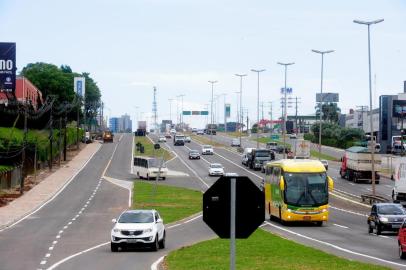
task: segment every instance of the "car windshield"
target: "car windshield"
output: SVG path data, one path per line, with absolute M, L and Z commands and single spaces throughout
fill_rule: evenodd
M 378 214 L 385 215 L 405 215 L 405 210 L 401 207 L 403 206 L 392 204 L 394 205 L 387 204 L 389 205 L 380 205 L 378 208 Z
M 154 218 L 152 213 L 150 212 L 124 212 L 120 217 L 118 221 L 120 223 L 152 223 L 154 222 Z
M 255 153 L 256 157 L 268 157 L 270 156 L 270 152 L 268 151 L 258 151 Z
M 190 154 L 197 154 L 200 153 L 196 150 L 192 150 L 191 149 Z
M 211 164 L 210 167 L 213 168 L 222 168 L 222 165 L 220 164 Z
M 209 145 L 204 145 L 203 148 L 206 149 L 210 149 L 213 148 Z
M 325 173 L 284 173 L 284 178 L 286 187 L 285 190 L 285 200 L 287 204 L 299 206 L 316 206 L 326 204 L 328 201 L 328 192 L 327 177 Z

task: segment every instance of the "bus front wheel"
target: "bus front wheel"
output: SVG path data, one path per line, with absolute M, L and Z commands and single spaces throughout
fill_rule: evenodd
M 323 221 L 318 221 L 317 220 L 316 225 L 321 227 L 323 225 Z

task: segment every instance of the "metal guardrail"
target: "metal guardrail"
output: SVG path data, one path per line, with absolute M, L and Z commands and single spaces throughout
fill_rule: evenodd
M 362 202 L 369 202 L 369 204 L 378 203 L 382 203 L 389 202 L 390 200 L 382 196 L 369 194 L 362 194 L 361 197 Z

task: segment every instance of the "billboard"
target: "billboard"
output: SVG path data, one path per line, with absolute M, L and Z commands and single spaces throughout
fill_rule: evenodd
M 393 117 L 402 117 L 406 116 L 406 100 L 393 100 Z
M 228 118 L 231 116 L 231 104 L 225 104 L 225 117 Z
M 208 111 L 182 111 L 182 115 L 188 115 L 186 116 L 193 115 L 208 115 Z
M 14 94 L 15 90 L 16 70 L 16 43 L 4 43 L 0 42 L 0 91 Z
M 316 102 L 336 103 L 339 102 L 339 94 L 337 93 L 322 93 L 322 99 L 319 97 L 321 97 L 320 93 L 316 93 Z
M 286 91 L 287 89 L 286 94 L 292 94 L 293 90 L 292 88 L 288 87 L 287 86 Z M 279 90 L 281 90 L 281 94 L 285 94 L 285 88 L 283 87 Z
M 83 98 L 85 95 L 85 78 L 83 77 L 74 77 L 74 92 L 78 95 Z

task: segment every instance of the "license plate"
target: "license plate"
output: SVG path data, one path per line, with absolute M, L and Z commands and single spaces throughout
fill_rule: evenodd
M 309 221 L 310 219 L 311 221 L 311 216 L 303 216 L 303 220 Z
M 399 228 L 402 226 L 399 224 L 396 224 L 392 225 L 392 228 Z
M 127 239 L 127 243 L 136 243 L 139 241 L 136 239 Z

